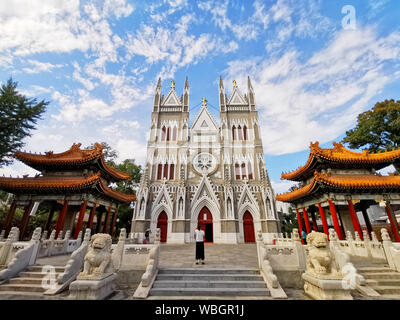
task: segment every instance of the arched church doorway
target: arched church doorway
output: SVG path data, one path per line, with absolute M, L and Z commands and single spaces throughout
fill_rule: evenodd
M 245 243 L 253 243 L 255 242 L 255 238 L 254 227 L 253 218 L 251 214 L 250 214 L 247 210 L 243 216 L 243 221 L 244 239 Z
M 202 231 L 203 229 L 205 233 L 205 240 L 203 241 L 211 243 L 213 242 L 213 222 L 212 215 L 208 208 L 207 207 L 203 207 L 200 212 L 198 218 L 198 223 L 200 226 Z
M 160 242 L 166 242 L 167 238 L 167 235 L 168 219 L 167 215 L 163 210 L 158 217 L 157 228 L 160 228 Z

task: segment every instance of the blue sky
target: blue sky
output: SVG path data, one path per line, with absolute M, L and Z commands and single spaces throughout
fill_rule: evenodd
M 382 99 L 400 99 L 400 87 L 400 1 L 391 0 L 326 1 L 308 0 L 229 0 L 210 1 L 168 0 L 152 1 L 115 0 L 12 0 L 0 2 L 0 81 L 5 82 L 11 75 L 19 84 L 19 89 L 29 96 L 51 101 L 46 114 L 31 138 L 26 139 L 26 149 L 36 152 L 52 150 L 56 152 L 64 151 L 77 141 L 86 146 L 96 141 L 106 141 L 119 151 L 120 159 L 133 158 L 142 164 L 145 157 L 154 89 L 158 76 L 163 79 L 163 93 L 167 94 L 171 79 L 175 79 L 178 95 L 182 93 L 185 77 L 189 76 L 191 115 L 193 120 L 203 96 L 207 98 L 210 110 L 218 119 L 218 78 L 222 76 L 228 92 L 232 90 L 232 80 L 236 80 L 243 94 L 247 89 L 247 75 L 251 77 L 255 91 L 261 126 L 267 168 L 275 190 L 283 193 L 291 183 L 279 181 L 281 172 L 294 169 L 306 161 L 310 141 L 319 141 L 324 146 L 330 146 L 332 141 L 340 141 L 346 130 L 354 127 L 357 115 Z M 34 172 L 16 161 L 12 166 L 0 168 L 0 173 L 18 175 Z M 356 18 L 354 28 L 349 28 L 348 22 L 347 17 Z M 347 5 L 354 7 L 354 16 L 349 16 L 350 12 L 342 8 Z

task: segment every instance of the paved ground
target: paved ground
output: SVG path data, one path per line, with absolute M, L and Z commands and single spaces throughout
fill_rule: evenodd
M 237 244 L 233 245 L 225 244 L 205 244 L 205 263 L 204 267 L 213 268 L 211 267 L 221 268 L 225 267 L 238 268 L 258 268 L 256 245 L 254 244 Z M 170 244 L 162 244 L 160 250 L 160 268 L 172 268 L 199 267 L 203 267 L 203 265 L 195 265 L 195 244 L 176 245 Z

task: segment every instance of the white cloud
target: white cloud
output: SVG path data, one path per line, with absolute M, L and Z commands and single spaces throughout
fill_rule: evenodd
M 398 61 L 400 57 L 400 33 L 395 32 L 384 38 L 379 38 L 374 30 L 369 28 L 352 31 L 345 30 L 338 32 L 334 39 L 323 49 L 304 62 L 300 62 L 299 53 L 293 50 L 286 53 L 277 58 L 266 61 L 258 58 L 230 62 L 226 74 L 229 80 L 235 79 L 244 84 L 249 73 L 253 78 L 253 86 L 255 90 L 262 128 L 264 151 L 269 154 L 281 155 L 306 149 L 311 141 L 318 140 L 322 143 L 335 139 L 353 126 L 358 114 L 370 106 L 371 100 L 388 83 L 395 80 L 396 70 L 386 68 L 388 62 Z
M 272 180 L 271 183 L 273 189 L 275 194 L 279 194 L 288 192 L 289 188 L 296 184 L 295 182 L 289 181 L 282 181 L 276 182 Z
M 122 161 L 125 159 L 135 159 L 136 163 L 143 166 L 144 165 L 146 160 L 147 150 L 146 145 L 136 140 L 132 139 L 119 139 L 116 144 L 115 147 L 119 154 L 118 161 Z
M 2 59 L 10 55 L 23 56 L 45 52 L 70 52 L 74 50 L 86 51 L 90 50 L 109 55 L 115 54 L 115 45 L 111 37 L 112 33 L 109 25 L 105 18 L 112 16 L 118 18 L 127 16 L 133 11 L 133 7 L 124 0 L 107 0 L 90 2 L 84 6 L 84 11 L 80 11 L 80 0 L 71 0 L 67 1 L 59 0 L 14 0 L 14 1 L 0 1 L 0 52 Z
M 29 59 L 28 61 L 31 65 L 33 67 L 28 68 L 28 67 L 21 69 L 24 71 L 30 74 L 45 72 L 49 72 L 53 70 L 52 69 L 56 68 L 60 68 L 64 66 L 60 64 L 55 65 L 47 62 L 42 62 L 35 60 Z
M 164 63 L 162 70 L 158 76 L 165 78 L 171 78 L 177 69 L 192 64 L 196 64 L 202 59 L 211 55 L 215 55 L 221 52 L 225 53 L 237 50 L 238 46 L 233 40 L 227 44 L 221 39 L 211 35 L 203 33 L 196 37 L 188 33 L 189 24 L 195 19 L 192 15 L 186 15 L 181 17 L 180 21 L 174 26 L 175 28 L 154 27 L 146 25 L 142 25 L 141 29 L 134 34 L 129 34 L 126 46 L 128 53 L 128 59 L 136 55 L 145 57 L 148 64 L 152 64 L 163 61 Z

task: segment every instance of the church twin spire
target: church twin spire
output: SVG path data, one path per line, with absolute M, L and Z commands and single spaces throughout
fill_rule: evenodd
M 243 96 L 240 91 L 237 84 L 236 80 L 233 80 L 233 88 L 231 96 L 229 97 L 226 95 L 222 77 L 220 77 L 219 86 L 219 98 L 220 110 L 221 112 L 232 111 L 256 111 L 255 106 L 254 90 L 251 81 L 249 76 L 248 78 L 248 93 Z

